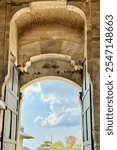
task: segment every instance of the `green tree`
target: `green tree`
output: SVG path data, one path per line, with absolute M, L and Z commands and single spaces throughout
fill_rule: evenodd
M 76 150 L 77 148 L 75 146 L 77 139 L 75 136 L 69 136 L 66 138 L 67 150 Z
M 49 150 L 65 150 L 65 148 L 62 142 L 60 141 L 55 142 L 52 146 L 51 146 Z
M 44 141 L 43 143 L 38 146 L 36 150 L 44 150 L 44 148 L 49 150 L 50 146 L 51 148 L 52 142 L 50 141 Z
M 82 150 L 82 148 L 80 147 L 78 147 L 77 150 Z

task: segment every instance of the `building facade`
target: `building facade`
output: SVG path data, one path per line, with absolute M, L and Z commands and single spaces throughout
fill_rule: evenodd
M 93 150 L 91 149 L 99 150 L 100 142 L 100 92 L 100 46 L 100 4 L 99 0 L 1 0 L 0 3 L 0 91 L 1 89 L 0 98 L 0 122 L 1 150 L 16 150 L 19 136 L 19 114 L 21 107 L 21 89 L 23 89 L 33 82 L 48 79 L 58 79 L 67 81 L 78 87 L 81 91 L 80 98 L 82 107 L 83 139 L 83 149 L 86 150 Z
M 24 132 L 24 128 L 22 127 L 20 127 L 19 141 L 18 144 L 18 150 L 25 150 L 23 149 L 28 150 L 30 149 L 26 147 L 23 147 L 24 141 L 25 140 L 33 139 L 35 137 L 33 137 L 29 135 Z

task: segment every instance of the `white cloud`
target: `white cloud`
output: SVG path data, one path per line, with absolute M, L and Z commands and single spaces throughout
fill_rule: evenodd
M 41 84 L 39 83 L 35 83 L 37 84 L 32 84 L 26 88 L 23 92 L 23 94 L 27 96 L 28 95 L 29 95 L 33 92 L 40 93 L 42 91 L 41 86 Z
M 56 91 L 57 89 L 55 91 L 52 87 L 50 88 L 48 87 L 49 91 L 43 89 L 46 87 L 42 85 L 44 84 L 38 83 L 36 83 L 29 86 L 24 90 L 24 94 L 31 97 L 36 93 L 37 95 L 37 99 L 43 101 L 44 103 L 48 103 L 49 107 L 48 112 L 49 113 L 45 115 L 47 116 L 45 117 L 39 115 L 35 118 L 34 123 L 38 125 L 39 126 L 47 128 L 48 127 L 68 126 L 72 127 L 74 126 L 78 126 L 80 123 L 80 111 L 76 95 L 70 95 L 70 93 L 64 93 L 60 88 L 60 92 L 58 87 L 58 93 Z M 33 97 L 32 99 L 34 100 Z M 61 94 L 62 92 L 62 96 Z
M 55 114 L 51 114 L 46 118 L 42 118 L 44 117 L 38 116 L 34 121 L 34 123 L 38 124 L 39 126 L 46 127 L 54 127 L 58 125 L 60 123 L 61 117 L 59 117 Z
M 43 117 L 39 116 L 35 118 L 34 123 L 37 123 L 39 121 L 43 121 Z
M 76 108 L 68 108 L 64 111 L 69 114 L 74 115 L 80 114 L 80 109 Z
M 46 118 L 39 116 L 36 118 L 34 122 L 38 125 L 46 128 L 50 127 L 67 126 L 78 126 L 80 123 L 80 110 L 77 106 L 75 107 L 71 107 L 71 105 L 69 105 L 73 102 L 69 103 L 70 101 L 66 99 L 65 101 L 65 99 L 60 97 L 60 96 L 48 94 L 46 95 L 43 95 L 43 98 L 47 98 L 42 100 L 49 102 L 50 110 L 50 112 Z M 48 98 L 47 96 L 48 95 Z
M 72 110 L 70 114 L 68 111 L 68 113 L 66 112 L 60 115 L 53 113 L 49 114 L 46 118 L 39 116 L 36 118 L 34 122 L 38 125 L 44 127 L 48 128 L 49 127 L 68 126 L 70 127 L 77 126 L 80 124 L 80 120 L 79 113 L 75 114 L 74 115 L 74 110 L 72 113 Z M 79 112 L 79 110 L 76 111 Z
M 55 94 L 51 93 L 46 93 L 45 95 L 42 91 L 41 96 L 41 100 L 45 102 L 49 102 L 56 101 L 56 97 Z

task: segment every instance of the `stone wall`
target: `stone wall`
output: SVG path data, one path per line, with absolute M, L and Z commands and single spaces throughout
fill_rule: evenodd
M 91 42 L 92 40 L 91 45 L 91 56 L 92 70 L 91 74 L 92 76 L 93 88 L 94 86 L 93 95 L 93 102 L 94 110 L 93 108 L 94 118 L 94 126 L 95 140 L 94 138 L 95 142 L 95 146 L 96 150 L 99 150 L 100 136 L 100 4 L 98 0 L 92 0 L 91 7 L 91 25 L 92 37 Z
M 5 71 L 4 65 L 5 53 L 5 48 L 6 50 L 5 45 L 6 30 L 6 4 L 4 0 L 3 0 L 1 1 L 0 2 L 0 89 L 1 91 L 1 86 L 4 80 L 4 77 L 5 73 L 4 75 Z
M 79 6 L 77 7 L 82 8 L 87 16 L 87 29 L 88 27 L 87 34 L 88 35 L 87 42 L 88 42 L 87 47 L 88 68 L 88 72 L 90 73 L 93 84 L 93 110 L 93 129 L 95 145 L 95 150 L 99 150 L 99 143 L 100 143 L 99 139 L 100 123 L 99 119 L 100 115 L 100 83 L 100 34 L 100 4 L 99 0 L 91 0 L 91 2 L 87 0 L 69 0 L 66 2 L 70 5 Z M 9 42 L 9 29 L 10 21 L 12 17 L 15 13 L 16 12 L 22 8 L 29 6 L 29 2 L 34 1 L 35 0 L 15 0 L 14 1 L 10 0 L 1 0 L 0 3 L 0 90 L 6 75 L 7 75 L 8 66 L 8 62 Z M 25 48 L 23 44 L 24 40 L 22 42 L 22 38 L 26 36 L 22 36 L 19 45 L 20 45 L 20 49 L 21 51 L 24 47 Z M 40 0 L 36 0 L 35 1 L 42 1 Z M 25 41 L 26 43 L 26 39 L 25 37 Z

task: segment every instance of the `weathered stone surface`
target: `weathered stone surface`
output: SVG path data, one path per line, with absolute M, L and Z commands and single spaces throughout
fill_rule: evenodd
M 82 39 L 83 41 L 83 31 L 78 29 L 77 30 L 72 28 L 69 28 L 68 26 L 52 24 L 53 25 L 49 24 L 51 25 L 47 24 L 49 25 L 38 26 L 40 25 L 36 26 L 35 25 L 33 26 L 27 27 L 27 28 L 26 30 L 19 34 L 19 47 L 24 45 L 30 43 L 41 40 L 60 39 L 69 40 L 73 42 L 79 42 L 79 44 Z
M 74 70 L 74 69 L 71 64 L 60 61 L 57 61 L 53 59 L 54 60 L 45 61 L 41 61 L 37 63 L 31 64 L 33 65 L 29 68 L 28 73 L 26 73 L 22 75 L 21 76 L 21 85 L 23 86 L 28 83 L 28 82 L 41 77 L 48 76 L 48 77 L 51 76 L 56 76 L 66 78 L 77 83 L 78 83 L 79 86 L 81 86 L 81 76 L 79 72 Z
M 78 30 L 72 29 L 66 26 L 60 25 L 46 25 L 42 26 L 32 26 L 22 33 L 20 34 L 19 39 L 19 55 L 24 58 L 25 57 L 27 57 L 25 61 L 25 59 L 23 59 L 25 62 L 22 61 L 22 58 L 19 57 L 19 61 L 20 65 L 23 64 L 25 64 L 26 60 L 29 60 L 29 57 L 31 57 L 34 55 L 49 53 L 60 53 L 68 55 L 71 55 L 73 59 L 75 59 L 77 63 L 83 59 L 84 40 L 84 36 L 83 32 Z
M 9 45 L 11 45 L 10 50 L 12 49 L 12 56 L 15 61 L 17 58 L 17 65 L 21 67 L 25 66 L 27 62 L 30 62 L 31 58 L 38 55 L 51 53 L 69 55 L 75 62 L 79 66 L 86 56 L 88 60 L 88 72 L 90 73 L 93 85 L 93 99 L 92 103 L 93 111 L 93 132 L 94 144 L 95 150 L 99 150 L 99 143 L 100 145 L 99 136 L 100 124 L 99 120 L 100 114 L 100 86 L 99 82 L 100 78 L 100 31 L 100 4 L 99 0 L 69 0 L 66 2 L 63 0 L 64 3 L 62 3 L 58 0 L 57 5 L 54 5 L 56 0 L 52 2 L 48 2 L 44 3 L 42 9 L 37 9 L 39 4 L 31 3 L 33 0 L 16 0 L 12 1 L 10 0 L 5 1 L 0 1 L 0 90 L 3 83 L 5 76 L 7 73 L 8 63 Z M 54 75 L 59 77 L 63 77 L 73 81 L 76 83 L 81 85 L 81 77 L 78 71 L 75 71 L 73 66 L 60 60 L 56 61 L 54 57 L 53 60 L 41 61 L 32 65 L 29 69 L 27 73 L 20 74 L 20 77 L 22 86 L 31 80 L 45 76 L 49 76 Z M 16 24 L 11 24 L 14 25 L 10 27 L 10 22 L 12 17 L 18 10 L 27 7 L 27 12 L 26 10 L 21 12 L 15 21 Z M 86 15 L 87 27 L 88 31 L 85 32 L 84 21 L 82 17 L 80 17 L 84 14 Z M 77 7 L 81 9 L 83 13 L 76 13 Z M 12 27 L 13 33 L 9 32 Z M 68 4 L 69 6 L 71 10 L 68 11 Z M 43 0 L 34 0 L 41 2 Z M 9 42 L 9 37 L 13 37 L 10 39 L 10 44 Z M 85 38 L 87 33 L 87 39 Z M 45 11 L 44 7 L 47 9 Z
M 44 53 L 51 53 L 49 52 L 54 53 L 59 53 L 61 49 L 62 43 L 62 41 L 60 40 L 44 40 L 46 41 L 42 41 L 40 42 L 41 52 Z

